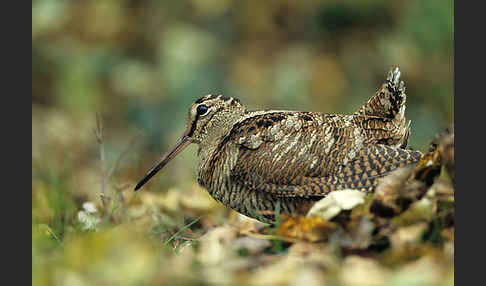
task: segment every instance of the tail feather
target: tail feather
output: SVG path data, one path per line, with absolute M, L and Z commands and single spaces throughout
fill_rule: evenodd
M 359 108 L 355 113 L 356 115 L 376 116 L 384 118 L 395 119 L 395 118 L 404 116 L 406 99 L 405 88 L 404 82 L 399 80 L 401 73 L 398 67 L 389 72 L 386 80 L 374 96 L 369 99 L 367 103 Z
M 404 82 L 400 80 L 401 73 L 398 67 L 397 67 L 388 73 L 387 78 L 375 95 L 369 99 L 367 103 L 360 107 L 354 114 L 356 115 L 368 117 L 377 117 L 392 121 L 394 126 L 397 126 L 390 136 L 390 144 L 402 147 L 402 148 L 406 147 L 410 131 L 410 121 L 407 121 L 405 117 L 406 101 L 405 86 Z

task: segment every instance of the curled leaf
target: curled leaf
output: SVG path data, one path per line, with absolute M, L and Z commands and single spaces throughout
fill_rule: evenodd
M 307 217 L 311 218 L 314 217 L 318 217 L 322 218 L 326 220 L 330 220 L 337 215 L 343 210 L 350 210 L 359 205 L 364 204 L 366 193 L 356 190 L 346 189 L 347 190 L 335 191 L 330 193 L 324 198 L 314 204 L 307 214 Z

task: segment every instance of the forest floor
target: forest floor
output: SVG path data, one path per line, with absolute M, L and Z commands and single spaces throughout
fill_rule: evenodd
M 213 285 L 454 285 L 454 141 L 453 130 L 436 138 L 433 151 L 427 154 L 416 168 L 399 169 L 383 179 L 372 195 L 350 190 L 329 195 L 315 206 L 307 217 L 278 216 L 276 225 L 265 224 L 238 214 L 217 203 L 202 189 L 195 184 L 183 191 L 175 188 L 159 193 L 144 191 L 134 193 L 131 186 L 111 186 L 113 192 L 97 202 L 80 201 L 59 192 L 48 191 L 52 186 L 37 180 L 33 182 L 33 202 L 32 247 L 33 285 Z M 62 182 L 55 185 L 62 190 Z

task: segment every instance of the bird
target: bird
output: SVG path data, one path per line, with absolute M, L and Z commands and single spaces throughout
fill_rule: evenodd
M 386 79 L 375 94 L 351 115 L 281 110 L 262 110 L 250 111 L 236 98 L 212 94 L 201 97 L 191 105 L 188 112 L 185 131 L 172 149 L 162 156 L 138 183 L 135 187 L 135 192 L 191 143 L 198 144 L 197 181 L 215 200 L 244 215 L 268 223 L 274 223 L 279 214 L 304 215 L 314 203 L 334 191 L 354 189 L 367 193 L 373 192 L 379 180 L 397 168 L 417 164 L 423 154 L 419 151 L 406 149 L 410 132 L 410 122 L 405 118 L 406 98 L 404 82 L 400 80 L 401 72 L 398 67 L 388 72 Z

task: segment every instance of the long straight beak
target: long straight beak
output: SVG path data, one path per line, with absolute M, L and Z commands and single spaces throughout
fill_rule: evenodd
M 150 169 L 142 180 L 141 179 L 135 187 L 134 191 L 137 191 L 139 189 L 151 178 L 171 160 L 175 157 L 191 143 L 188 136 L 184 135 L 176 142 L 176 143 L 172 150 L 163 155 L 155 165 L 155 166 Z

